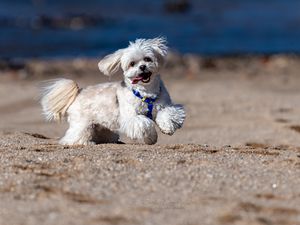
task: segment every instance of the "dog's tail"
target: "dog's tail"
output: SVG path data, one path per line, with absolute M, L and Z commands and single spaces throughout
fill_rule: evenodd
M 50 120 L 59 121 L 66 115 L 66 111 L 73 102 L 79 93 L 79 89 L 78 85 L 74 81 L 66 79 L 57 79 L 55 80 L 49 80 L 46 84 L 42 89 L 41 98 L 41 103 L 43 110 L 44 115 L 45 115 L 47 120 L 52 121 Z

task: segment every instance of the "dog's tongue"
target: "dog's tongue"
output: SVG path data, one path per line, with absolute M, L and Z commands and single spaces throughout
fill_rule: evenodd
M 143 76 L 137 76 L 139 77 L 135 77 L 132 81 L 132 84 L 135 84 L 142 80 L 143 80 Z

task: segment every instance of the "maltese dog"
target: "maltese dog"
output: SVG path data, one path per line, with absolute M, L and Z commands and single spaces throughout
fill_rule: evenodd
M 155 38 L 153 39 L 138 39 L 134 42 L 131 42 L 127 48 L 121 49 L 105 57 L 99 62 L 98 66 L 101 72 L 107 76 L 111 76 L 115 74 L 122 73 L 125 79 L 121 82 L 105 83 L 80 89 L 74 81 L 66 79 L 53 80 L 48 86 L 43 89 L 41 104 L 45 115 L 48 120 L 60 120 L 66 116 L 69 123 L 69 127 L 63 138 L 60 141 L 61 144 L 68 145 L 80 144 L 84 145 L 102 143 L 117 143 L 119 139 L 119 134 L 124 134 L 132 139 L 142 141 L 147 144 L 155 144 L 157 140 L 156 124 L 163 134 L 173 135 L 176 130 L 182 127 L 185 117 L 185 111 L 182 105 L 174 104 L 173 103 L 165 86 L 160 77 L 159 72 L 164 63 L 168 49 L 165 38 Z

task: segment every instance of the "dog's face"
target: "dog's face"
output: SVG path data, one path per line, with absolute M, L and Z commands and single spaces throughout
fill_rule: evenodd
M 167 48 L 165 39 L 160 38 L 144 40 L 146 39 L 139 39 L 134 42 L 130 42 L 130 44 L 127 48 L 119 50 L 112 54 L 107 56 L 102 60 L 98 64 L 100 71 L 106 75 L 110 76 L 119 72 L 122 70 L 124 75 L 124 79 L 129 83 L 133 85 L 147 85 L 151 83 L 154 79 L 153 78 L 158 74 L 160 69 L 164 63 L 164 60 L 167 54 Z
M 124 72 L 124 78 L 128 80 L 132 84 L 137 84 L 137 83 L 146 85 L 152 81 L 154 77 L 158 74 L 162 62 L 160 62 L 155 53 L 153 49 L 149 46 L 143 48 L 139 46 L 133 45 L 125 50 L 121 58 L 121 67 Z

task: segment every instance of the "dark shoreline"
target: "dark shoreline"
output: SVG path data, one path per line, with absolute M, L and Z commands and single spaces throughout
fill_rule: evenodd
M 136 1 L 131 1 L 132 5 L 122 1 L 101 1 L 91 0 L 84 2 L 76 0 L 72 1 L 29 1 L 21 0 L 17 1 L 1 0 L 0 5 L 0 57 L 24 58 L 37 57 L 73 56 L 92 57 L 104 55 L 127 45 L 129 41 L 138 38 L 151 38 L 159 36 L 164 36 L 168 38 L 169 46 L 183 53 L 203 54 L 209 56 L 237 55 L 250 53 L 257 54 L 300 53 L 300 42 L 299 17 L 300 2 L 296 0 L 256 0 L 230 1 L 222 0 L 212 1 L 182 0 L 148 1 L 144 0 Z

